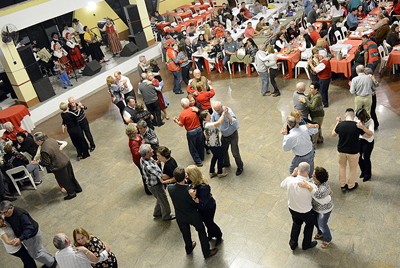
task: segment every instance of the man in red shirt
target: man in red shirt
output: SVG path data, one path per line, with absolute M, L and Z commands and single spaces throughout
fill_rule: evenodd
M 252 24 L 253 23 L 249 22 L 248 21 L 247 26 L 244 32 L 244 36 L 247 38 L 253 38 L 255 36 L 259 34 L 259 32 L 255 30 L 252 26 Z
M 14 125 L 10 122 L 7 122 L 3 124 L 3 125 L 6 130 L 3 134 L 2 139 L 3 140 L 5 141 L 10 140 L 14 143 L 16 143 L 16 136 L 18 132 L 21 132 L 26 134 L 27 136 L 28 132 L 27 131 L 19 127 L 13 126 Z
M 308 29 L 310 37 L 312 40 L 314 44 L 312 45 L 316 45 L 318 39 L 321 38 L 320 34 L 316 31 L 314 26 L 313 25 L 309 25 L 311 26 L 308 26 Z
M 246 20 L 248 20 L 252 18 L 252 16 L 250 11 L 247 7 L 246 9 L 246 5 L 245 2 L 241 2 L 241 4 L 240 9 L 244 9 L 244 16 Z
M 187 132 L 187 139 L 188 143 L 189 151 L 196 165 L 200 167 L 203 166 L 202 162 L 204 159 L 204 139 L 202 129 L 200 125 L 200 121 L 196 111 L 189 107 L 190 103 L 188 98 L 181 98 L 181 104 L 184 110 L 180 113 L 179 119 L 174 117 L 173 121 L 182 127 L 184 126 Z
M 364 52 L 364 66 L 372 69 L 373 73 L 374 72 L 377 66 L 380 61 L 380 57 L 377 44 L 373 41 L 369 39 L 367 35 L 363 35 L 362 37 L 362 41 Z
M 324 50 L 320 50 L 319 53 L 319 62 L 320 62 L 317 66 L 313 67 L 311 63 L 308 63 L 312 70 L 316 72 L 318 76 L 319 80 L 320 87 L 319 89 L 324 107 L 329 107 L 328 96 L 328 92 L 329 86 L 331 79 L 331 67 L 330 60 L 327 56 L 327 52 Z

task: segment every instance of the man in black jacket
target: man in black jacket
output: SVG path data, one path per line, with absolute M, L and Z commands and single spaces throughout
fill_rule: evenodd
M 49 267 L 53 268 L 57 266 L 57 262 L 56 262 L 54 257 L 43 247 L 41 234 L 38 223 L 32 218 L 28 212 L 21 208 L 14 206 L 12 202 L 8 201 L 2 201 L 0 204 L 0 210 L 1 214 L 5 217 L 5 219 L 10 225 L 14 232 L 16 237 L 13 241 L 13 245 L 16 246 L 20 245 L 22 243 L 26 247 L 29 254 L 32 258 L 44 264 L 44 267 Z
M 185 170 L 181 167 L 177 167 L 174 171 L 174 177 L 177 183 L 168 186 L 168 191 L 174 206 L 176 215 L 176 220 L 183 237 L 185 244 L 186 254 L 191 254 L 196 245 L 196 242 L 191 240 L 190 225 L 194 226 L 198 233 L 204 258 L 210 257 L 214 255 L 218 252 L 218 248 L 210 249 L 209 241 L 206 234 L 205 227 L 202 221 L 200 213 L 197 211 L 197 207 L 195 202 L 190 195 L 188 191 L 190 188 L 185 182 Z

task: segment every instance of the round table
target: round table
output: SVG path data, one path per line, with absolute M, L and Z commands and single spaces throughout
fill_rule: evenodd
M 15 126 L 21 127 L 29 132 L 35 127 L 31 119 L 30 118 L 30 113 L 28 109 L 23 105 L 16 105 L 0 111 L 0 123 L 3 124 L 7 122 L 10 122 Z

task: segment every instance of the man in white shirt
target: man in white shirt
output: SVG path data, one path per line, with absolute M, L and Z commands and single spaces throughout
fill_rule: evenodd
M 63 233 L 59 233 L 54 236 L 53 241 L 54 246 L 59 250 L 54 257 L 61 268 L 92 268 L 92 264 L 105 261 L 108 257 L 109 248 L 106 245 L 106 250 L 102 251 L 98 257 L 90 251 L 85 247 L 81 246 L 72 248 L 70 239 Z
M 123 88 L 122 94 L 124 94 L 124 99 L 127 99 L 128 96 L 132 96 L 136 101 L 136 96 L 134 90 L 133 91 L 133 86 L 130 81 L 128 77 L 122 75 L 120 71 L 116 71 L 114 74 L 114 78 L 117 85 Z
M 302 244 L 302 249 L 305 250 L 315 247 L 318 243 L 316 241 L 312 241 L 312 235 L 315 219 L 312 210 L 312 195 L 317 191 L 317 186 L 310 182 L 308 175 L 310 168 L 310 164 L 303 162 L 294 170 L 293 174 L 281 182 L 280 187 L 287 190 L 288 198 L 288 205 L 290 213 L 291 213 L 293 222 L 291 232 L 289 244 L 291 249 L 294 250 L 298 247 L 298 240 L 302 224 L 305 223 L 304 232 L 304 236 Z
M 72 34 L 75 32 L 74 28 L 70 27 L 66 24 L 65 23 L 64 28 L 62 32 L 62 37 L 65 39 L 67 39 L 66 35 L 67 33 Z

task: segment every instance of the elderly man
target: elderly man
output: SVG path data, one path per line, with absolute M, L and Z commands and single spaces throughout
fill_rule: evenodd
M 161 115 L 161 109 L 159 105 L 157 93 L 157 91 L 160 91 L 160 88 L 156 88 L 156 87 L 152 85 L 152 82 L 147 80 L 147 73 L 142 73 L 141 78 L 142 76 L 142 80 L 139 86 L 138 91 L 142 96 L 147 109 L 153 116 L 155 120 L 155 124 L 153 125 L 156 125 L 160 127 L 165 124 L 162 120 Z
M 222 105 L 221 101 L 215 101 L 212 106 L 214 111 L 211 117 L 211 122 L 217 122 L 224 113 L 224 119 L 220 127 L 221 135 L 221 145 L 223 149 L 224 153 L 224 167 L 230 167 L 230 160 L 228 150 L 231 145 L 231 151 L 237 165 L 236 176 L 242 175 L 243 171 L 243 162 L 241 157 L 238 144 L 239 140 L 238 130 L 239 126 L 236 116 L 230 108 Z
M 214 20 L 213 22 L 213 26 L 211 30 L 212 34 L 215 38 L 220 38 L 224 36 L 224 32 L 225 30 L 224 26 L 219 24 L 218 20 Z
M 91 268 L 93 264 L 107 260 L 108 256 L 109 248 L 106 244 L 106 249 L 99 253 L 99 257 L 85 247 L 82 246 L 74 247 L 67 235 L 63 233 L 59 233 L 54 236 L 53 240 L 53 244 L 58 250 L 55 255 L 57 262 L 61 268 Z
M 181 103 L 183 110 L 178 118 L 174 117 L 173 121 L 180 126 L 185 128 L 187 132 L 186 136 L 188 143 L 189 151 L 194 161 L 197 166 L 203 166 L 202 161 L 204 161 L 204 139 L 203 132 L 201 127 L 199 118 L 196 112 L 190 106 L 190 101 L 186 98 L 182 98 Z
M 281 132 L 284 136 L 283 141 L 283 150 L 288 151 L 292 150 L 295 155 L 290 165 L 289 170 L 290 175 L 298 165 L 302 162 L 306 162 L 310 165 L 309 176 L 310 177 L 312 176 L 314 169 L 314 150 L 312 142 L 310 136 L 318 133 L 318 124 L 309 124 L 300 126 L 296 119 L 292 116 L 287 116 L 287 128 L 283 128 Z
M 139 62 L 137 66 L 138 73 L 140 78 L 142 77 L 142 73 L 147 73 L 148 68 L 149 70 L 149 65 L 147 64 L 147 60 L 145 56 L 144 55 L 140 55 L 142 56 L 139 56 Z
M 186 184 L 185 179 L 186 178 L 185 169 L 181 167 L 176 167 L 173 174 L 177 184 L 171 184 L 167 187 L 176 212 L 176 220 L 183 237 L 185 244 L 185 248 L 187 255 L 191 254 L 197 243 L 191 239 L 190 225 L 194 226 L 198 234 L 204 258 L 208 258 L 216 254 L 218 250 L 217 248 L 211 249 L 210 248 L 209 242 L 201 216 L 197 209 L 197 205 L 196 203 L 189 193 L 190 187 Z
M 329 107 L 328 92 L 332 74 L 331 71 L 331 67 L 330 60 L 327 56 L 327 52 L 324 50 L 319 50 L 319 56 L 318 54 L 319 59 L 319 63 L 315 68 L 312 64 L 311 59 L 309 61 L 309 67 L 315 72 L 316 72 L 319 80 L 320 88 L 320 92 L 322 99 L 324 107 Z
M 296 25 L 294 21 L 292 21 L 294 20 L 290 21 L 289 28 L 287 28 L 286 33 L 287 39 L 288 42 L 296 38 L 300 35 L 300 31 L 298 27 Z
M 11 140 L 12 141 L 15 146 L 17 142 L 16 134 L 20 132 L 24 133 L 28 135 L 28 132 L 20 127 L 14 126 L 11 122 L 7 122 L 3 124 L 3 125 L 6 130 L 3 134 L 2 136 L 2 140 L 5 141 Z
M 312 8 L 307 15 L 307 21 L 311 24 L 315 23 L 319 16 L 317 12 L 318 8 L 318 5 L 316 4 L 314 4 Z
M 293 95 L 293 100 L 294 108 L 302 113 L 302 117 L 305 119 L 308 119 L 309 115 L 309 111 L 307 107 L 310 103 L 310 102 L 305 94 L 306 87 L 304 82 L 300 82 L 296 84 L 296 90 Z M 302 102 L 303 98 L 305 101 L 305 103 Z
M 313 43 L 314 46 L 317 43 L 318 39 L 322 38 L 321 37 L 319 33 L 318 33 L 313 25 L 309 25 L 307 28 L 309 33 L 309 35 Z
M 355 115 L 353 108 L 347 108 L 345 114 L 345 118 L 344 122 L 339 116 L 336 120 L 337 122 L 332 132 L 333 137 L 339 136 L 339 140 L 338 142 L 337 149 L 339 153 L 339 183 L 342 191 L 344 192 L 348 190 L 351 191 L 358 187 L 358 183 L 356 182 L 357 176 L 357 169 L 359 158 L 359 136 L 362 135 L 366 138 L 372 137 L 373 133 L 360 122 L 358 123 L 354 121 Z M 349 168 L 349 175 L 346 184 L 346 168 L 348 162 Z
M 302 249 L 305 250 L 315 247 L 318 243 L 316 241 L 312 241 L 312 233 L 315 222 L 315 218 L 312 211 L 312 198 L 318 187 L 310 181 L 310 177 L 308 175 L 310 172 L 310 165 L 305 162 L 301 162 L 292 175 L 281 182 L 280 187 L 286 190 L 288 195 L 288 205 L 292 218 L 293 223 L 292 224 L 290 239 L 289 244 L 291 249 L 294 250 L 298 247 L 298 240 L 302 224 L 305 223 L 304 232 L 304 236 L 302 244 Z
M 222 63 L 224 67 L 225 67 L 227 63 L 230 59 L 231 55 L 237 54 L 236 53 L 239 47 L 238 46 L 237 42 L 233 40 L 232 36 L 228 36 L 226 42 L 224 43 L 224 47 L 225 55 Z
M 127 99 L 128 96 L 131 96 L 136 99 L 136 96 L 132 85 L 129 78 L 125 76 L 124 77 L 120 71 L 116 71 L 114 74 L 115 83 L 123 89 L 121 93 L 124 94 L 124 99 Z M 140 63 L 139 64 L 140 66 Z M 139 68 L 138 69 L 139 71 Z
M 198 95 L 198 92 L 196 88 L 197 83 L 201 82 L 205 84 L 208 91 L 210 90 L 211 80 L 209 80 L 204 76 L 201 75 L 201 71 L 199 69 L 195 69 L 193 72 L 193 79 L 189 80 L 189 83 L 187 87 L 187 92 L 188 94 L 192 94 L 196 96 Z
M 137 113 L 135 109 L 136 102 L 134 97 L 130 96 L 128 96 L 126 100 L 127 106 L 124 108 L 123 117 L 126 124 L 133 123 L 138 123 L 134 121 Z
M 365 75 L 365 69 L 363 65 L 357 65 L 356 70 L 357 76 L 351 80 L 350 89 L 351 94 L 355 95 L 355 110 L 357 111 L 361 108 L 363 108 L 371 115 L 372 97 L 376 88 L 377 83 L 373 75 Z
M 152 158 L 154 154 L 153 150 L 150 144 L 142 144 L 139 149 L 141 157 L 140 161 L 140 165 L 142 169 L 142 174 L 144 178 L 149 191 L 153 194 L 157 201 L 154 209 L 153 216 L 155 219 L 160 218 L 165 221 L 175 220 L 175 216 L 171 214 L 171 210 L 166 194 L 163 184 L 161 182 L 162 175 L 162 171 L 158 165 L 156 159 Z
M 71 163 L 68 157 L 64 152 L 60 150 L 60 146 L 56 140 L 48 137 L 44 133 L 40 132 L 36 132 L 34 135 L 34 139 L 37 145 L 41 147 L 40 156 L 40 160 L 39 164 L 46 167 L 49 173 L 54 173 L 56 179 L 59 185 L 61 185 L 67 192 L 67 196 L 64 197 L 64 200 L 69 200 L 75 198 L 77 193 L 83 192 L 79 182 L 75 179 L 73 168 Z
M 34 259 L 44 264 L 43 267 L 51 267 L 53 268 L 57 266 L 57 263 L 54 257 L 43 247 L 42 242 L 42 237 L 41 232 L 39 228 L 39 224 L 32 218 L 28 212 L 21 208 L 14 206 L 12 202 L 8 201 L 2 201 L 0 204 L 0 211 L 4 218 L 12 228 L 17 238 L 13 239 L 12 242 L 13 246 L 17 246 L 23 244 L 26 248 L 30 256 Z
M 77 103 L 73 96 L 68 99 L 68 103 L 69 111 L 72 113 L 76 115 L 78 123 L 90 144 L 90 152 L 94 151 L 96 146 L 95 145 L 92 134 L 91 133 L 88 120 L 87 119 L 85 114 L 85 110 L 87 110 L 87 107 L 85 106 L 80 102 Z

